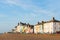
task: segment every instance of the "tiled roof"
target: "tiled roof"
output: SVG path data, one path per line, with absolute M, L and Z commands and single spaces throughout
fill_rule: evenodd
M 35 25 L 40 25 L 44 23 L 55 22 L 60 22 L 59 20 L 56 20 L 53 16 L 52 20 L 46 21 L 39 22 Z
M 60 22 L 59 20 L 56 20 L 53 16 L 52 20 L 46 22 Z
M 24 23 L 20 22 L 21 25 L 26 25 L 28 24 Z
M 17 26 L 15 26 L 16 29 L 18 25 L 27 26 L 28 28 L 28 26 L 32 28 L 34 27 L 34 25 L 30 25 L 28 22 L 28 24 L 20 22 L 20 24 L 19 22 Z

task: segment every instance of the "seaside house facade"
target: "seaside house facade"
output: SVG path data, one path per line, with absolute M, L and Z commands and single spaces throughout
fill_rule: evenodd
M 15 32 L 24 33 L 33 33 L 33 29 L 35 29 L 33 27 L 35 26 L 32 25 L 20 22 L 21 23 L 17 23 L 19 24 L 11 31 L 13 32 L 17 33 Z
M 14 29 L 12 29 L 12 32 L 17 33 L 15 32 L 24 33 L 37 33 L 35 34 L 42 33 L 51 33 L 49 34 L 56 33 L 60 33 L 60 21 L 55 19 L 53 16 L 52 20 L 39 22 L 35 25 L 30 25 L 28 22 L 28 24 L 20 22 L 21 23 L 18 23 L 17 27 L 16 25 Z
M 43 20 L 40 24 L 38 21 L 38 24 L 34 25 L 34 33 L 59 33 L 60 31 L 60 21 L 56 20 L 53 16 L 53 19 L 49 21 L 44 22 Z

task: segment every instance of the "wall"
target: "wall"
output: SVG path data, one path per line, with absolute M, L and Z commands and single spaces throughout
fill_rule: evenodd
M 44 33 L 53 33 L 53 22 L 48 22 L 50 23 L 44 23 Z
M 18 25 L 16 29 L 16 32 L 20 32 L 20 25 Z
M 60 31 L 60 22 L 54 22 L 53 27 L 54 25 L 54 32 Z
M 35 25 L 34 28 L 34 33 L 42 33 L 43 32 L 42 29 L 42 25 Z
M 32 28 L 26 25 L 22 25 L 21 27 L 20 25 L 20 33 L 33 33 L 33 29 L 30 29 Z

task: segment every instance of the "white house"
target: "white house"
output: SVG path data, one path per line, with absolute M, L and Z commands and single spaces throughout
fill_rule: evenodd
M 33 33 L 34 26 L 32 25 L 20 22 L 21 23 L 18 23 L 17 27 L 16 25 L 14 29 L 12 29 L 12 33 L 13 32 L 17 33 L 15 32 L 23 33 Z
M 39 23 L 35 25 L 34 28 L 34 33 L 43 33 L 42 23 Z
M 12 32 L 20 32 L 20 27 L 19 22 L 17 26 L 14 26 L 16 27 L 12 29 Z
M 40 33 L 51 33 L 49 34 L 54 33 L 60 33 L 60 21 L 55 19 L 53 16 L 52 20 L 39 22 L 35 25 L 32 25 L 20 22 L 21 23 L 18 23 L 17 27 L 16 25 L 14 29 L 12 29 L 12 32 L 17 33 L 15 32 L 24 33 L 37 33 L 35 34 Z
M 38 21 L 38 24 L 34 25 L 34 33 L 59 33 L 60 31 L 60 21 L 55 19 L 53 16 L 53 19 L 49 21 L 44 22 L 43 20 L 40 24 Z

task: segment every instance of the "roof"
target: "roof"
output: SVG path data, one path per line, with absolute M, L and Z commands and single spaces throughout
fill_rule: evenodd
M 52 20 L 46 22 L 60 22 L 59 20 L 56 20 L 53 16 Z
M 24 23 L 20 22 L 21 25 L 26 25 L 28 24 Z
M 56 20 L 53 16 L 52 20 L 46 21 L 39 22 L 35 25 L 40 25 L 44 23 L 55 22 L 60 22 L 59 20 Z
M 28 26 L 32 28 L 34 27 L 34 25 L 30 25 L 28 22 L 28 24 L 20 22 L 19 24 L 18 22 L 18 25 L 27 26 L 28 28 Z M 14 27 L 17 28 L 17 26 Z

